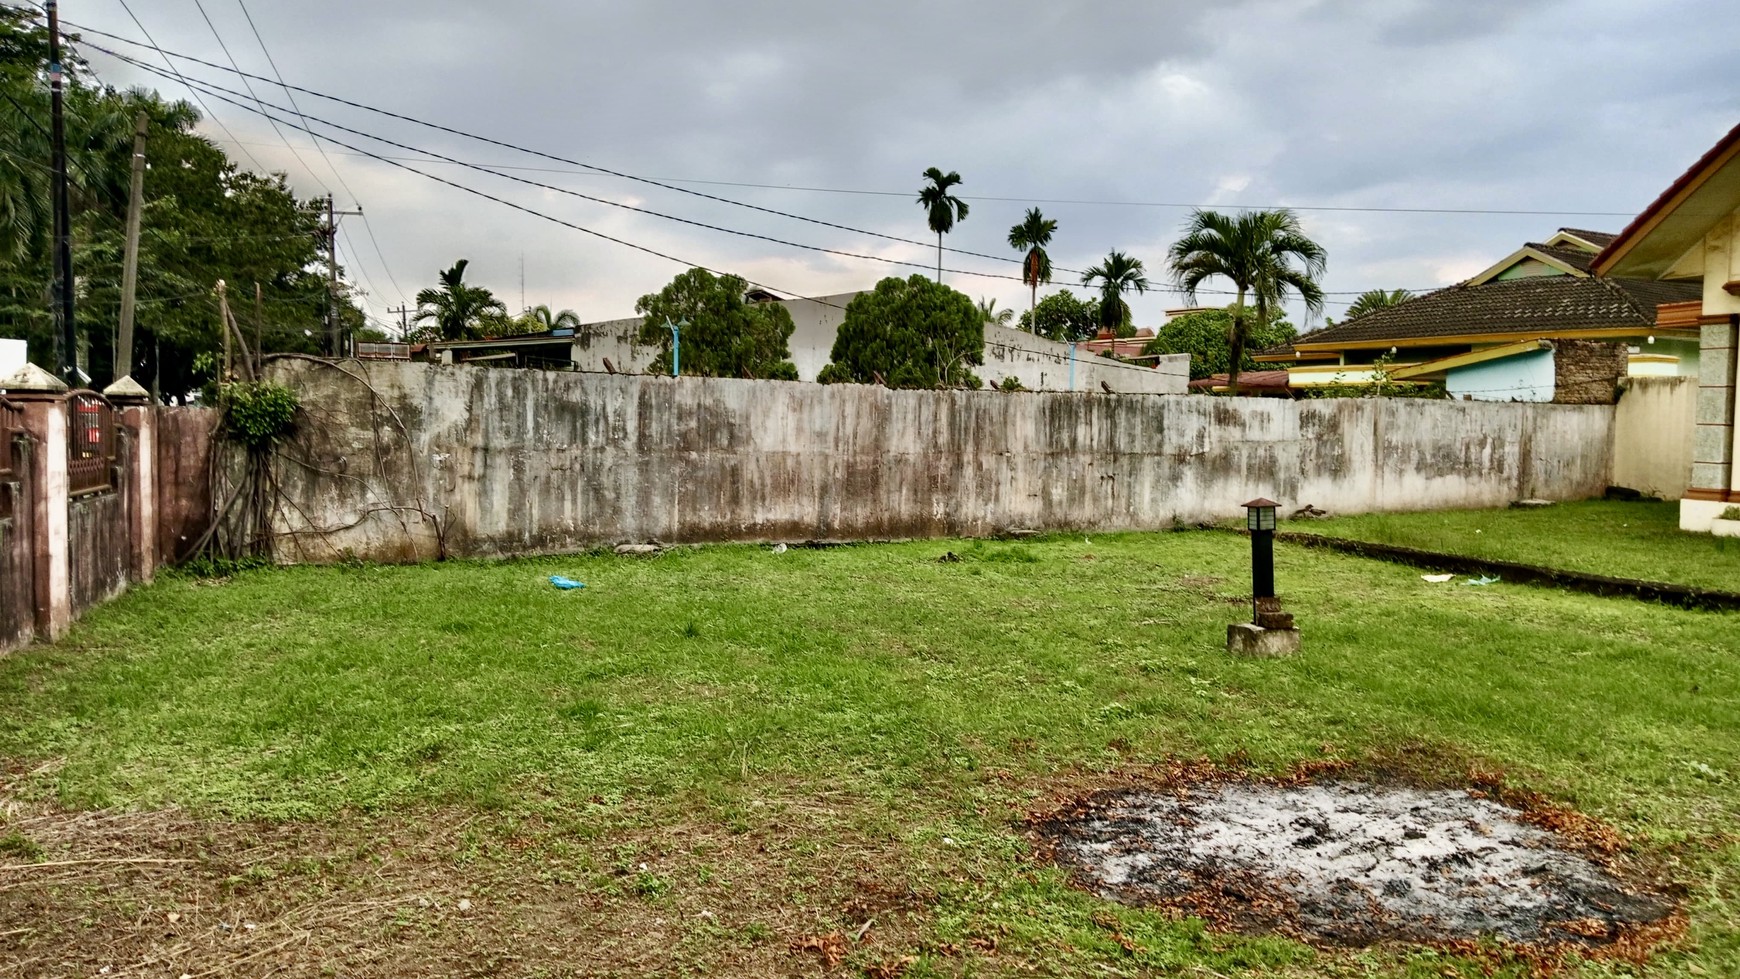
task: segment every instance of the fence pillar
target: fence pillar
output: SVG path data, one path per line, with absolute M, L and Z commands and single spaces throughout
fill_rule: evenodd
M 23 409 L 22 428 L 35 442 L 27 498 L 18 502 L 31 509 L 32 549 L 34 556 L 35 630 L 38 639 L 53 641 L 63 635 L 71 621 L 71 593 L 69 535 L 68 421 L 65 383 L 37 367 L 29 364 L 0 382 L 10 399 Z
M 118 424 L 130 434 L 120 447 L 126 457 L 117 460 L 123 484 L 116 489 L 125 494 L 129 538 L 130 578 L 135 584 L 152 581 L 158 563 L 157 540 L 156 414 L 149 406 L 149 393 L 127 376 L 111 385 L 102 393 L 117 407 Z

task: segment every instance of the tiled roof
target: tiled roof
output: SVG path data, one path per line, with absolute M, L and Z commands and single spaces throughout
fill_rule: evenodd
M 1552 257 L 1579 271 L 1587 272 L 1596 256 L 1592 252 L 1574 247 L 1558 246 L 1550 246 L 1543 243 L 1530 242 L 1527 247 Z
M 1611 233 L 1593 231 L 1584 229 L 1570 228 L 1560 228 L 1558 230 L 1575 236 L 1599 248 L 1603 248 L 1610 243 L 1617 236 Z
M 1476 334 L 1539 333 L 1546 336 L 1581 329 L 1654 328 L 1657 304 L 1699 299 L 1702 287 L 1696 283 L 1558 275 L 1489 282 L 1473 286 L 1462 284 L 1428 293 L 1298 338 L 1296 346 L 1447 337 Z

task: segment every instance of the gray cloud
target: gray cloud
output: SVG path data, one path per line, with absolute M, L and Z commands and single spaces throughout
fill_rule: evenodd
M 961 170 L 974 211 L 948 244 L 996 255 L 1027 203 L 989 197 L 1092 201 L 1634 211 L 1649 200 L 1740 115 L 1740 69 L 1720 33 L 1692 26 L 1722 22 L 1723 0 L 1640 5 L 1619 0 L 1541 0 L 1182 3 L 953 3 L 435 2 L 306 0 L 292 5 L 252 0 L 250 8 L 289 81 L 550 152 L 652 177 L 897 192 L 902 197 L 696 185 L 697 189 L 921 241 L 930 237 L 912 195 L 926 166 Z M 627 315 L 636 296 L 658 288 L 681 268 L 328 147 L 366 211 L 399 287 L 411 294 L 457 257 L 514 306 L 523 252 L 529 301 L 577 307 L 588 319 Z M 1442 285 L 1561 225 L 1618 229 L 1624 216 L 1450 215 L 1305 211 L 1306 224 L 1330 249 L 1330 290 Z M 683 227 L 432 163 L 425 168 L 597 230 L 788 289 L 812 294 L 864 287 L 896 269 Z M 930 264 L 935 252 L 779 219 L 594 174 L 525 172 L 552 185 L 792 240 Z M 1173 207 L 1042 203 L 1061 224 L 1055 261 L 1079 269 L 1118 247 L 1144 257 L 1157 284 L 1165 250 L 1187 212 Z M 305 111 L 463 159 L 535 167 L 556 165 L 301 97 Z M 302 193 L 343 192 L 304 141 L 305 173 L 264 123 L 216 102 L 217 113 L 265 164 L 286 169 Z M 223 61 L 191 0 L 133 0 L 133 7 L 163 45 Z M 355 221 L 346 232 L 378 318 L 402 299 Z M 243 68 L 270 73 L 234 0 L 204 0 Z M 115 0 L 82 0 L 68 18 L 131 37 L 138 34 Z M 1024 306 L 1019 282 L 950 276 L 961 290 Z M 1149 324 L 1179 297 L 1157 292 L 1134 305 Z M 953 255 L 951 267 L 1013 274 L 1014 266 Z M 152 80 L 96 55 L 105 80 Z

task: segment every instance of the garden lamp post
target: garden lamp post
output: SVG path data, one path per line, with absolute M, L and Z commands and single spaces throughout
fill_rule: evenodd
M 1259 618 L 1263 610 L 1263 599 L 1275 599 L 1273 548 L 1278 503 L 1264 498 L 1259 498 L 1243 504 L 1247 511 L 1247 528 L 1250 534 L 1252 551 L 1253 611 L 1252 622 L 1260 624 Z
M 1292 615 L 1283 611 L 1275 590 L 1273 548 L 1278 503 L 1263 497 L 1242 504 L 1247 511 L 1247 528 L 1250 534 L 1252 551 L 1252 621 L 1228 626 L 1227 645 L 1229 652 L 1251 656 L 1284 656 L 1298 651 L 1300 644 Z

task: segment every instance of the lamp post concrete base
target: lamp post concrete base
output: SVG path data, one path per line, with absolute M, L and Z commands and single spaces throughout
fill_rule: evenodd
M 1297 653 L 1301 647 L 1300 634 L 1296 628 L 1267 628 L 1251 623 L 1238 623 L 1229 625 L 1227 635 L 1227 651 L 1235 655 L 1262 658 L 1279 658 Z

